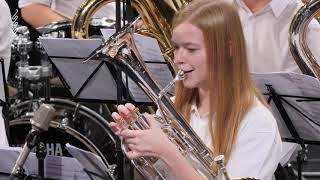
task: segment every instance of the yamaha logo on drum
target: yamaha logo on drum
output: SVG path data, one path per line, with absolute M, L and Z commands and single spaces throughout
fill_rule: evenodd
M 68 155 L 64 155 L 63 152 L 61 143 L 46 143 L 46 151 L 47 151 L 46 155 L 57 156 L 66 156 Z M 13 145 L 13 147 L 21 147 L 25 144 L 16 144 L 18 145 Z M 36 149 L 34 149 L 36 148 L 32 149 L 32 152 L 36 153 Z

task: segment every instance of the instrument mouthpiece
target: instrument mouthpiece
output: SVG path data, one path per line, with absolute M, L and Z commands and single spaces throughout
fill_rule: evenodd
M 185 76 L 184 71 L 181 70 L 180 69 L 176 75 L 175 79 L 178 80 L 184 80 L 185 78 Z

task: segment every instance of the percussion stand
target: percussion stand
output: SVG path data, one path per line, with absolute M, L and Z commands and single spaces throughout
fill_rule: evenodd
M 26 139 L 26 144 L 24 145 L 30 149 L 30 150 L 37 146 L 38 142 L 39 144 L 40 136 L 40 131 L 30 131 Z M 24 162 L 23 161 L 22 165 L 16 163 L 14 169 L 11 174 L 10 176 L 10 180 L 23 180 L 27 177 L 25 173 L 25 171 L 23 167 Z M 19 159 L 20 155 L 18 158 Z
M 294 139 L 283 138 L 287 140 L 285 141 L 298 143 L 302 148 L 302 149 L 298 151 L 297 158 L 297 162 L 298 180 L 302 180 L 302 165 L 304 161 L 307 157 L 307 151 L 306 144 L 319 144 L 320 142 L 314 141 L 308 141 L 303 139 L 298 133 L 296 128 L 292 122 L 293 122 L 291 118 L 289 116 L 284 106 L 284 103 L 288 105 L 304 117 L 311 121 L 317 125 L 320 126 L 320 124 L 319 124 L 315 122 L 304 113 L 302 112 L 287 101 L 284 97 L 295 98 L 301 98 L 301 100 L 296 100 L 301 102 L 304 101 L 320 101 L 320 98 L 304 97 L 300 96 L 280 95 L 276 92 L 276 90 L 271 86 L 273 85 L 268 85 L 266 84 L 267 89 L 269 92 L 269 97 L 268 102 L 269 104 L 272 99 L 280 114 L 280 115 L 288 129 L 291 135 Z
M 38 160 L 38 178 L 36 179 L 40 180 L 44 180 L 44 160 L 46 156 L 47 152 L 46 150 L 46 146 L 43 142 L 39 142 L 36 148 L 36 156 Z
M 13 44 L 13 48 L 18 52 L 20 60 L 17 62 L 18 74 L 19 83 L 18 84 L 18 89 L 21 96 L 22 100 L 24 100 L 28 99 L 28 82 L 23 76 L 25 68 L 26 67 L 29 65 L 28 60 L 29 56 L 28 54 L 32 49 L 33 44 L 31 40 L 30 42 L 29 32 L 27 27 L 18 27 L 17 30 L 18 37 L 14 40 Z

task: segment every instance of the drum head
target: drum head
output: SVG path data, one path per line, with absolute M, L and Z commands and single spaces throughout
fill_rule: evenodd
M 66 100 L 60 99 L 51 99 L 48 103 L 53 105 L 58 113 L 50 123 L 50 127 L 48 131 L 42 133 L 41 137 L 47 148 L 47 155 L 64 156 L 70 156 L 70 155 L 64 146 L 68 143 L 79 148 L 92 152 L 100 156 L 108 168 L 112 164 L 116 164 L 115 151 L 115 137 L 107 125 L 107 121 L 94 111 L 85 106 Z M 10 109 L 10 119 L 9 123 L 10 131 L 10 142 L 11 146 L 20 146 L 24 144 L 26 136 L 31 128 L 30 120 L 33 116 L 33 113 L 37 102 L 33 101 L 26 101 L 16 105 Z

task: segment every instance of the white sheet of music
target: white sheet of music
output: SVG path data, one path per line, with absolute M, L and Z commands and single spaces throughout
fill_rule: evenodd
M 92 178 L 97 180 L 99 179 L 103 180 L 107 179 L 107 171 L 106 173 L 107 168 L 99 156 L 90 152 L 83 150 L 69 144 L 66 144 L 66 148 L 69 153 L 79 161 L 81 165 L 85 168 L 86 172 L 90 174 L 91 173 Z
M 53 156 L 47 155 L 44 161 L 45 169 L 45 178 L 56 179 L 72 180 L 76 179 L 81 180 L 85 180 L 89 179 L 88 175 L 82 170 L 83 168 L 81 164 L 74 158 L 58 156 Z M 10 174 L 13 168 L 22 148 L 18 147 L 10 147 L 4 146 L 0 148 L 0 155 L 1 159 L 0 164 L 0 172 Z M 24 165 L 25 172 L 27 175 L 34 174 L 38 174 L 38 161 L 35 153 L 30 153 Z
M 266 84 L 271 84 L 272 86 L 279 95 L 283 95 L 298 96 L 307 97 L 320 98 L 320 85 L 319 81 L 315 78 L 306 75 L 294 73 L 282 73 L 278 73 L 258 74 L 253 73 L 253 78 L 260 90 L 264 93 L 269 93 L 265 85 Z M 303 139 L 307 140 L 320 141 L 320 101 L 298 101 L 303 99 L 299 98 L 289 97 L 284 97 L 285 100 L 298 109 L 315 122 L 313 122 L 295 111 L 293 107 L 283 102 L 283 104 L 295 127 L 298 133 Z M 272 102 L 272 110 L 274 115 L 278 121 L 278 125 L 280 130 L 281 136 L 285 138 L 291 138 L 289 131 L 284 123 L 284 122 L 274 104 Z
M 161 52 L 160 48 L 156 39 L 135 33 L 134 36 L 134 40 L 138 50 L 144 61 L 151 75 L 163 89 L 173 78 L 167 64 L 166 64 Z M 139 87 L 131 80 L 129 80 L 128 85 L 130 90 L 130 94 L 135 102 L 152 102 Z M 115 33 L 115 30 L 111 29 L 100 29 L 105 39 L 108 39 L 111 35 Z M 125 83 L 125 75 L 123 75 L 123 80 Z M 172 89 L 169 93 L 175 93 Z
M 173 78 L 170 71 L 169 70 L 167 64 L 162 64 L 146 63 L 146 67 L 147 66 L 149 71 L 150 71 L 151 76 L 155 76 L 151 78 L 154 78 L 160 87 L 161 90 L 163 88 L 170 83 L 168 82 L 171 81 Z M 150 100 L 146 95 L 138 86 L 134 81 L 129 78 L 128 79 L 128 84 L 130 91 L 129 93 L 135 102 L 151 102 L 151 98 Z M 170 95 L 173 95 L 174 93 L 174 87 L 169 91 Z M 125 74 L 123 74 L 123 82 L 125 82 Z

